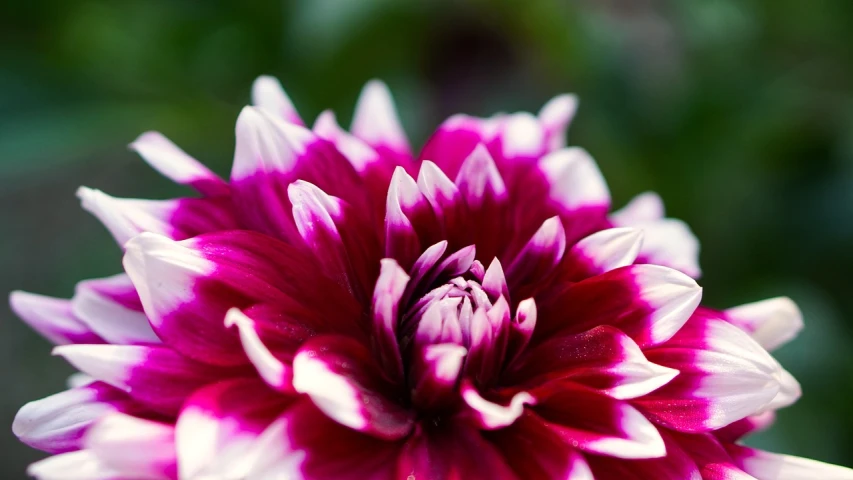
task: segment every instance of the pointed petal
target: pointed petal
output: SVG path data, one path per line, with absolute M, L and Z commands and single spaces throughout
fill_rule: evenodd
M 318 407 L 331 418 L 345 426 L 381 438 L 391 440 L 402 438 L 411 430 L 414 420 L 411 413 L 395 403 L 394 387 L 384 379 L 370 352 L 363 346 L 350 338 L 329 336 L 313 338 L 303 346 L 293 361 L 294 374 L 293 385 L 298 392 L 307 394 Z
M 580 281 L 609 271 L 618 268 L 633 264 L 639 254 L 643 241 L 643 230 L 631 228 L 610 228 L 595 233 L 584 238 L 574 245 L 567 253 L 560 272 L 562 277 L 570 281 Z
M 459 248 L 470 243 L 470 233 L 467 225 L 468 211 L 464 200 L 458 188 L 436 164 L 427 160 L 422 162 L 417 181 L 420 190 L 432 207 L 441 229 L 441 238 L 447 239 L 452 249 Z
M 256 329 L 256 324 L 253 320 L 238 309 L 232 308 L 226 313 L 225 322 L 226 327 L 237 326 L 241 342 L 246 355 L 255 367 L 263 380 L 272 387 L 278 390 L 288 392 L 292 391 L 292 381 L 293 371 L 290 365 L 272 353 L 264 343 Z
M 567 94 L 563 94 L 552 99 L 542 107 L 538 115 L 538 119 L 542 126 L 545 132 L 545 142 L 549 151 L 557 150 L 566 146 L 566 131 L 576 112 L 578 105 L 578 100 L 575 95 Z
M 104 341 L 85 324 L 73 314 L 70 300 L 51 297 L 20 291 L 15 291 L 10 294 L 9 300 L 12 311 L 32 328 L 51 342 L 57 345 L 73 344 L 78 343 L 88 344 L 103 343 Z
M 92 452 L 103 465 L 123 474 L 123 477 L 130 476 L 142 478 L 155 478 L 170 479 L 176 477 L 175 426 L 138 418 L 120 413 L 111 413 L 96 422 L 86 435 L 85 442 L 88 451 Z
M 610 205 L 610 196 L 608 188 L 594 160 L 585 150 L 575 147 L 570 147 L 553 152 L 542 158 L 539 163 L 539 169 L 548 181 L 551 200 L 562 209 L 569 212 L 584 209 L 608 209 Z
M 777 454 L 735 445 L 728 445 L 728 451 L 740 465 L 742 469 L 759 480 L 803 480 L 817 478 L 825 480 L 853 480 L 853 470 L 844 467 L 832 465 L 812 460 L 790 456 Z
M 372 307 L 373 348 L 380 359 L 380 363 L 389 374 L 390 378 L 398 381 L 403 379 L 403 364 L 397 340 L 398 317 L 404 312 L 400 312 L 400 301 L 410 278 L 394 260 L 384 258 L 381 262 L 381 271 L 373 294 Z
M 169 348 L 152 346 L 94 345 L 68 345 L 54 348 L 54 354 L 61 356 L 78 369 L 96 379 L 104 382 L 124 391 L 134 399 L 159 412 L 166 414 L 174 414 L 193 391 L 207 384 L 240 372 L 198 363 L 181 356 Z
M 559 217 L 552 217 L 544 222 L 511 263 L 507 272 L 507 278 L 510 290 L 522 298 L 529 296 L 530 292 L 536 289 L 527 286 L 539 282 L 548 277 L 561 261 L 566 248 L 566 242 L 565 231 Z
M 126 275 L 121 274 L 111 277 L 89 280 L 78 283 L 71 304 L 73 313 L 94 332 L 109 343 L 116 344 L 160 344 L 160 340 L 153 331 L 139 303 L 134 287 Z
M 384 83 L 378 80 L 372 80 L 365 85 L 357 102 L 351 128 L 351 132 L 383 155 L 404 159 L 411 158 L 411 150 L 406 136 L 400 123 L 390 91 Z
M 181 185 L 188 185 L 205 195 L 210 196 L 228 195 L 230 191 L 228 184 L 214 173 L 198 161 L 187 154 L 164 136 L 158 132 L 148 132 L 139 136 L 134 142 L 130 144 L 130 148 L 139 154 L 146 162 L 163 175 Z
M 271 76 L 264 75 L 257 78 L 252 85 L 252 104 L 266 110 L 290 123 L 298 125 L 304 125 L 304 124 L 288 95 L 287 95 L 278 79 Z
M 61 453 L 77 450 L 83 447 L 82 442 L 83 436 L 93 423 L 108 413 L 117 411 L 130 412 L 142 409 L 123 392 L 101 382 L 95 382 L 52 395 L 26 404 L 19 410 L 12 425 L 12 431 L 22 442 L 34 448 L 51 453 Z
M 639 223 L 663 219 L 665 215 L 664 205 L 662 200 L 658 194 L 654 192 L 645 192 L 635 197 L 626 205 L 621 209 L 614 212 L 610 215 L 610 219 L 617 225 L 631 225 Z
M 643 414 L 626 402 L 613 399 L 603 394 L 579 385 L 563 383 L 558 386 L 549 386 L 529 391 L 536 400 L 536 405 L 532 410 L 545 421 L 554 432 L 565 442 L 587 452 L 627 459 L 643 459 L 663 457 L 666 453 L 664 441 L 657 429 Z
M 543 384 L 551 381 L 567 379 L 601 391 L 614 398 L 621 399 L 631 399 L 645 395 L 668 383 L 678 374 L 677 370 L 657 365 L 647 360 L 640 348 L 632 339 L 617 329 L 609 326 L 600 326 L 583 333 L 549 339 L 525 352 L 508 374 L 507 382 L 529 386 Z
M 758 412 L 780 392 L 781 367 L 764 349 L 738 328 L 722 320 L 694 315 L 673 338 L 663 345 L 644 352 L 652 362 L 679 370 L 679 375 L 669 384 L 645 397 L 635 400 L 635 404 L 644 410 L 651 419 L 670 428 L 685 432 L 700 432 L 717 429 Z
M 503 236 L 505 229 L 506 213 L 508 205 L 508 192 L 503 179 L 488 150 L 482 145 L 478 145 L 462 164 L 455 181 L 461 196 L 467 205 L 469 238 L 473 239 L 482 258 L 489 259 L 496 257 L 503 250 L 506 240 Z
M 506 405 L 485 399 L 470 382 L 463 381 L 460 391 L 463 400 L 468 407 L 466 414 L 471 417 L 479 429 L 492 430 L 504 428 L 512 424 L 524 413 L 525 405 L 535 405 L 536 401 L 528 392 L 518 392 L 510 398 Z
M 653 265 L 633 265 L 616 269 L 568 286 L 560 292 L 536 301 L 539 307 L 538 326 L 534 336 L 540 339 L 559 331 L 567 333 L 579 333 L 598 325 L 613 325 L 624 332 L 643 348 L 663 343 L 670 338 L 683 326 L 700 302 L 702 291 L 693 279 L 675 270 Z
M 243 378 L 224 381 L 209 385 L 195 392 L 186 402 L 182 408 L 176 424 L 176 446 L 180 469 L 180 478 L 205 478 L 209 475 L 224 478 L 244 478 L 253 465 L 255 444 L 259 436 L 295 398 L 280 395 L 256 379 Z
M 118 480 L 123 477 L 121 472 L 107 466 L 92 452 L 88 450 L 80 450 L 50 457 L 30 465 L 27 470 L 27 474 L 38 480 Z M 137 480 L 169 480 L 168 477 L 149 477 L 139 476 Z
M 726 310 L 724 318 L 739 327 L 748 333 L 761 345 L 769 351 L 776 349 L 794 338 L 803 327 L 802 313 L 794 302 L 786 297 L 779 297 L 748 304 Z
M 402 167 L 397 167 L 391 180 L 387 196 L 385 226 L 385 258 L 395 258 L 405 270 L 410 268 L 416 260 L 421 251 L 421 244 L 431 245 L 435 239 L 438 225 L 431 207 L 419 190 L 414 180 Z

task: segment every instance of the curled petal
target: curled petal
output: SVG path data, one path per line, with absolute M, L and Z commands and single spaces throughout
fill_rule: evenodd
M 9 300 L 12 310 L 31 327 L 51 342 L 57 345 L 76 344 L 74 343 L 89 344 L 104 343 L 102 339 L 88 326 L 73 314 L 70 300 L 51 297 L 20 291 L 15 291 L 10 294 Z
M 415 353 L 413 369 L 413 376 L 416 382 L 412 392 L 412 400 L 414 404 L 423 409 L 434 409 L 450 403 L 454 392 L 467 350 L 458 344 L 446 343 L 429 345 Z
M 134 142 L 130 144 L 130 148 L 138 153 L 146 162 L 163 175 L 179 184 L 190 186 L 205 195 L 210 196 L 229 195 L 230 189 L 227 183 L 197 160 L 187 154 L 164 136 L 158 132 L 148 132 L 139 136 Z
M 293 368 L 271 352 L 260 337 L 256 324 L 253 320 L 238 309 L 234 308 L 228 311 L 225 318 L 225 327 L 237 326 L 241 342 L 247 356 L 265 382 L 274 388 L 281 391 L 292 391 Z
M 747 332 L 761 345 L 769 351 L 776 349 L 794 338 L 803 327 L 802 313 L 794 302 L 786 297 L 779 297 L 748 304 L 726 310 L 724 314 L 724 318 Z
M 411 413 L 395 403 L 394 387 L 383 378 L 378 366 L 374 362 L 370 353 L 365 347 L 349 338 L 331 336 L 314 338 L 302 347 L 293 362 L 294 375 L 293 384 L 296 391 L 307 394 L 318 407 L 331 418 L 345 426 L 381 438 L 391 440 L 403 437 L 411 430 L 414 420 Z
M 504 405 L 487 400 L 470 383 L 464 382 L 461 388 L 462 398 L 469 408 L 468 413 L 474 420 L 479 428 L 487 430 L 493 430 L 507 427 L 517 420 L 524 412 L 525 405 L 535 405 L 536 399 L 527 392 L 520 392 L 513 395 L 509 401 L 508 405 Z
M 291 100 L 277 79 L 271 76 L 264 75 L 257 78 L 252 85 L 252 104 L 266 110 L 290 123 L 298 125 L 305 125 L 300 117 Z

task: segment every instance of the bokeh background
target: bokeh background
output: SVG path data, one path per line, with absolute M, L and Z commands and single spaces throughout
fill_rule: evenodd
M 598 160 L 617 206 L 647 189 L 661 192 L 671 215 L 685 219 L 701 239 L 706 303 L 720 308 L 772 296 L 789 295 L 802 307 L 808 325 L 798 341 L 777 352 L 781 361 L 801 382 L 806 395 L 797 405 L 782 412 L 775 428 L 752 441 L 761 447 L 853 466 L 853 299 L 851 277 L 853 263 L 853 3 L 848 0 L 693 0 L 484 1 L 300 0 L 296 1 L 154 0 L 143 1 L 1 0 L 0 5 L 0 293 L 18 289 L 69 297 L 77 280 L 119 272 L 120 252 L 104 229 L 79 207 L 73 191 L 84 184 L 121 196 L 166 198 L 184 193 L 151 170 L 125 147 L 141 132 L 157 128 L 220 173 L 227 174 L 233 150 L 233 125 L 240 108 L 248 102 L 250 82 L 259 74 L 278 75 L 306 120 L 330 106 L 346 121 L 362 84 L 372 77 L 384 78 L 394 91 L 407 132 L 419 146 L 441 119 L 458 111 L 483 115 L 502 110 L 536 110 L 554 94 L 570 91 L 581 95 L 581 108 L 570 133 L 570 143 L 587 148 Z M 0 479 L 24 478 L 25 466 L 42 455 L 18 444 L 9 430 L 16 409 L 27 401 L 60 391 L 71 368 L 49 355 L 50 345 L 19 322 L 4 305 L 0 309 Z

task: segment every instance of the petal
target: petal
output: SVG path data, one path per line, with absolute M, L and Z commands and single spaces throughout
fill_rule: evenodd
M 427 141 L 420 155 L 420 159 L 424 161 L 428 160 L 434 162 L 447 176 L 454 178 L 458 173 L 461 165 L 471 154 L 478 144 L 487 144 L 494 138 L 498 131 L 496 122 L 463 115 L 455 115 L 442 123 Z
M 599 325 L 613 325 L 627 334 L 642 348 L 662 343 L 672 337 L 684 324 L 700 302 L 702 290 L 693 279 L 677 271 L 664 267 L 649 265 L 634 265 L 616 269 L 568 286 L 559 292 L 537 300 L 539 310 L 538 327 L 534 334 L 537 339 L 544 338 L 557 332 L 578 333 Z
M 52 395 L 26 404 L 18 412 L 12 425 L 12 431 L 22 442 L 34 448 L 51 453 L 62 453 L 82 448 L 82 438 L 93 423 L 108 413 L 116 411 L 132 412 L 142 409 L 123 392 L 103 383 L 95 382 Z
M 411 158 L 411 150 L 406 136 L 400 123 L 390 91 L 384 83 L 378 80 L 372 80 L 365 85 L 357 102 L 350 131 L 357 137 L 364 141 L 383 156 L 400 159 L 406 159 Z
M 544 153 L 546 141 L 546 131 L 536 117 L 526 112 L 521 112 L 508 115 L 503 118 L 501 124 L 500 134 L 497 140 L 500 144 L 502 157 L 508 161 L 505 163 L 516 162 L 520 163 L 524 160 L 539 157 Z
M 802 313 L 794 302 L 786 297 L 779 297 L 748 304 L 726 310 L 724 314 L 724 318 L 748 333 L 761 345 L 769 351 L 776 349 L 794 338 L 803 327 Z
M 291 100 L 282 87 L 281 83 L 275 77 L 264 75 L 259 77 L 253 82 L 251 95 L 252 99 L 252 104 L 266 110 L 290 123 L 298 125 L 305 125 L 300 117 Z
M 400 309 L 400 301 L 410 278 L 394 260 L 384 258 L 381 262 L 381 271 L 373 294 L 371 318 L 372 316 L 373 340 L 372 347 L 379 357 L 380 364 L 384 366 L 392 379 L 400 382 L 403 378 L 403 364 L 397 340 L 397 324 L 399 316 L 403 313 Z
M 293 207 L 293 216 L 298 231 L 308 248 L 316 253 L 316 258 L 328 277 L 334 279 L 343 287 L 353 292 L 360 299 L 366 299 L 377 274 L 375 264 L 380 256 L 379 242 L 369 221 L 363 218 L 345 202 L 338 198 L 330 196 L 312 184 L 298 179 L 288 187 L 288 195 Z
M 609 218 L 617 225 L 629 225 L 644 222 L 662 219 L 665 214 L 663 202 L 659 195 L 653 192 L 646 192 L 635 197 L 625 206 L 621 209 L 612 213 Z
M 529 413 L 522 416 L 509 427 L 486 433 L 486 438 L 499 449 L 503 457 L 521 479 L 593 480 L 592 473 L 582 454 L 565 442 L 537 416 Z
M 738 328 L 722 320 L 695 316 L 669 341 L 656 348 L 645 351 L 647 358 L 655 363 L 679 370 L 679 375 L 669 384 L 645 397 L 635 400 L 635 405 L 641 408 L 655 421 L 675 430 L 687 432 L 699 432 L 717 429 L 757 412 L 767 405 L 780 391 L 781 369 L 776 361 L 759 345 Z
M 9 298 L 11 310 L 32 328 L 51 342 L 58 345 L 81 343 L 86 344 L 103 343 L 103 340 L 73 314 L 70 300 L 56 298 L 19 291 L 13 291 Z
M 287 186 L 298 178 L 310 182 L 327 193 L 341 198 L 357 209 L 367 208 L 367 200 L 360 178 L 349 162 L 332 144 L 304 128 L 272 117 L 263 111 L 252 107 L 245 107 L 237 120 L 235 156 L 231 175 L 234 204 L 243 224 L 251 228 L 285 240 L 299 239 L 298 233 L 292 219 L 290 202 L 287 193 Z
M 832 465 L 812 460 L 766 452 L 736 445 L 728 445 L 728 449 L 733 458 L 737 461 L 742 469 L 759 480 L 804 480 L 818 478 L 825 480 L 848 480 L 853 479 L 853 470 L 844 467 Z
M 391 180 L 387 195 L 385 225 L 385 257 L 397 260 L 404 269 L 410 268 L 415 262 L 422 250 L 421 245 L 431 245 L 439 228 L 435 216 L 428 202 L 420 192 L 416 183 L 402 167 L 397 167 Z
M 550 190 L 549 195 L 552 201 L 565 211 L 573 211 L 583 209 L 608 209 L 610 205 L 610 194 L 602 175 L 592 157 L 583 149 L 574 147 L 559 150 L 549 154 L 542 158 L 539 163 L 539 169 L 546 178 Z
M 511 263 L 507 271 L 507 279 L 510 291 L 524 298 L 536 287 L 530 289 L 529 284 L 539 283 L 543 278 L 547 278 L 561 261 L 566 248 L 565 231 L 559 217 L 552 217 L 544 222 Z
M 743 480 L 734 478 L 720 477 L 704 477 L 691 457 L 686 453 L 669 436 L 665 436 L 666 457 L 653 459 L 624 461 L 604 456 L 590 455 L 586 458 L 596 479 L 643 480 Z
M 130 476 L 142 478 L 158 478 L 171 479 L 176 478 L 175 429 L 173 425 L 141 419 L 120 413 L 111 413 L 99 420 L 87 433 L 85 439 L 87 450 L 93 453 L 103 465 L 121 473 L 125 477 Z
M 601 391 L 614 398 L 621 399 L 631 399 L 647 394 L 668 383 L 677 375 L 679 371 L 649 362 L 639 347 L 631 338 L 613 327 L 601 326 L 580 334 L 563 336 L 547 340 L 529 350 L 521 356 L 505 378 L 510 384 L 535 385 L 557 380 L 567 379 Z
M 557 150 L 566 146 L 566 131 L 576 112 L 578 105 L 578 98 L 574 95 L 568 94 L 564 94 L 554 98 L 543 106 L 538 115 L 538 119 L 542 126 L 545 132 L 545 141 L 549 151 Z
M 744 437 L 753 433 L 763 431 L 770 427 L 775 421 L 776 416 L 774 411 L 769 411 L 744 418 L 712 433 L 723 442 L 728 443 L 736 443 Z
M 38 480 L 119 480 L 123 478 L 121 472 L 109 467 L 91 451 L 85 450 L 80 450 L 50 457 L 30 465 L 27 470 L 27 474 Z M 145 477 L 140 475 L 136 480 L 171 480 L 166 477 Z
M 159 412 L 166 414 L 174 414 L 192 392 L 204 385 L 240 372 L 198 363 L 181 356 L 168 348 L 153 346 L 95 345 L 69 345 L 54 348 L 54 353 L 63 357 L 78 369 L 96 379 L 104 382 L 124 391 L 134 399 Z
M 560 273 L 561 277 L 569 281 L 580 281 L 609 271 L 618 268 L 633 264 L 637 257 L 643 243 L 643 230 L 631 228 L 610 228 L 592 234 L 582 239 L 577 243 L 566 253 Z
M 330 110 L 326 110 L 318 116 L 312 129 L 316 135 L 333 143 L 337 148 L 350 162 L 358 172 L 363 173 L 372 167 L 378 162 L 381 162 L 382 158 L 372 147 L 359 138 L 350 134 L 340 127 L 334 113 Z
M 416 380 L 412 392 L 412 402 L 422 410 L 436 410 L 451 403 L 455 399 L 454 395 L 456 386 L 467 350 L 458 344 L 448 343 L 430 345 L 416 351 L 412 369 L 412 377 Z
M 478 428 L 486 430 L 494 430 L 503 428 L 513 424 L 524 412 L 525 405 L 535 405 L 536 399 L 527 392 L 519 392 L 513 395 L 507 405 L 493 402 L 484 398 L 470 382 L 463 382 L 460 391 L 463 400 L 470 409 L 466 412 L 473 420 Z
M 418 186 L 421 192 L 431 205 L 439 224 L 442 238 L 448 241 L 452 249 L 457 249 L 469 244 L 470 235 L 467 224 L 468 213 L 467 206 L 458 188 L 436 164 L 427 160 L 422 162 L 417 181 Z
M 332 419 L 353 429 L 381 438 L 391 440 L 403 437 L 411 430 L 414 420 L 411 413 L 395 403 L 394 387 L 383 378 L 378 366 L 374 362 L 370 351 L 351 338 L 328 336 L 314 338 L 302 347 L 293 362 L 294 375 L 293 384 L 296 391 L 309 395 L 316 406 Z
M 257 370 L 262 379 L 269 385 L 278 390 L 285 392 L 292 392 L 292 383 L 293 371 L 291 365 L 271 352 L 260 337 L 256 322 L 238 309 L 234 308 L 227 312 L 225 319 L 225 326 L 230 327 L 236 325 L 238 329 L 241 342 L 247 356 Z
M 490 259 L 496 257 L 505 247 L 506 240 L 503 236 L 506 228 L 508 193 L 503 179 L 488 150 L 481 144 L 475 147 L 473 151 L 462 164 L 455 181 L 461 196 L 467 205 L 469 214 L 467 227 L 470 237 L 476 245 L 482 259 Z
M 89 280 L 78 283 L 70 305 L 75 316 L 90 327 L 92 331 L 109 343 L 118 344 L 160 344 L 160 340 L 153 331 L 138 301 L 135 289 L 127 276 L 122 274 L 111 277 Z
M 158 132 L 148 132 L 140 135 L 129 147 L 139 154 L 152 167 L 166 177 L 181 185 L 187 185 L 208 196 L 228 195 L 230 191 L 228 184 L 205 166 L 190 156 Z
M 255 480 L 386 480 L 392 478 L 396 453 L 399 448 L 398 444 L 378 439 L 347 428 L 329 418 L 307 399 L 299 401 L 291 407 L 263 432 L 256 445 L 256 462 L 247 478 Z
M 619 401 L 585 387 L 568 383 L 562 383 L 530 391 L 536 401 L 536 405 L 532 410 L 565 442 L 587 452 L 627 459 L 642 459 L 663 457 L 666 453 L 664 442 L 656 427 L 637 410 L 626 402 Z
M 360 338 L 365 334 L 357 324 L 362 308 L 346 290 L 318 272 L 312 256 L 299 249 L 258 233 L 243 231 L 235 231 L 206 235 L 179 242 L 151 234 L 142 234 L 128 243 L 124 262 L 125 268 L 138 291 L 142 303 L 154 329 L 167 345 L 192 358 L 216 365 L 242 365 L 248 362 L 236 333 L 223 324 L 226 312 L 232 307 L 245 308 L 251 305 L 269 303 L 277 306 L 283 313 L 317 330 L 330 329 Z
M 181 478 L 204 478 L 208 475 L 225 478 L 243 478 L 253 465 L 255 444 L 260 435 L 284 410 L 294 397 L 282 396 L 256 379 L 244 378 L 225 381 L 209 385 L 195 392 L 182 407 L 175 429 L 176 445 Z

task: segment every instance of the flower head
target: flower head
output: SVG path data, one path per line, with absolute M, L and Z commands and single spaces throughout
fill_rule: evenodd
M 698 242 L 683 222 L 665 217 L 660 199 L 648 192 L 613 214 L 607 186 L 588 152 L 565 144 L 565 132 L 577 106 L 574 96 L 557 96 L 536 115 L 519 113 L 483 119 L 458 114 L 441 125 L 417 157 L 413 155 L 384 83 L 370 82 L 362 92 L 350 132 L 339 127 L 332 112 L 323 113 L 308 130 L 276 80 L 262 76 L 253 87 L 253 102 L 237 119 L 234 167 L 227 183 L 156 132 L 142 134 L 131 147 L 162 174 L 197 191 L 201 196 L 162 201 L 114 198 L 94 189 L 79 190 L 83 206 L 100 219 L 125 251 L 123 275 L 81 282 L 71 301 L 13 292 L 11 304 L 21 317 L 58 346 L 54 351 L 86 375 L 67 391 L 26 405 L 15 420 L 14 431 L 27 444 L 55 455 L 30 467 L 37 478 L 248 479 L 573 479 L 793 479 L 820 473 L 828 478 L 853 478 L 850 470 L 741 447 L 736 440 L 772 421 L 773 410 L 792 404 L 800 394 L 798 383 L 766 352 L 795 336 L 802 323 L 795 304 L 779 298 L 719 312 L 700 305 Z

